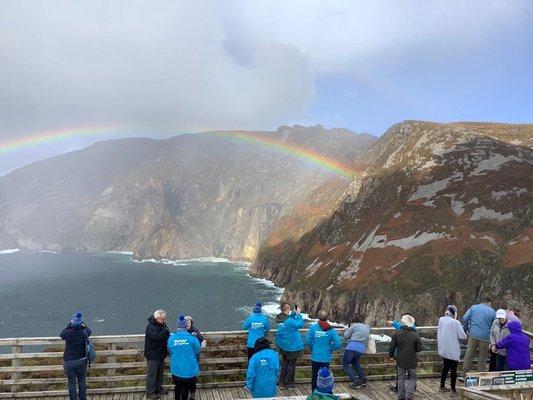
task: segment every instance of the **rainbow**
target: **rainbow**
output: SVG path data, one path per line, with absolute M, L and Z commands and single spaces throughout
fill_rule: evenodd
M 0 142 L 0 154 L 3 154 L 11 152 L 24 148 L 38 145 L 50 142 L 58 141 L 71 138 L 87 137 L 113 133 L 118 132 L 118 127 L 113 125 L 98 125 L 98 126 L 66 128 L 59 130 L 48 131 L 36 133 L 16 138 L 10 139 Z
M 352 180 L 356 170 L 332 158 L 319 153 L 314 150 L 282 141 L 275 137 L 269 137 L 268 134 L 260 134 L 252 132 L 246 132 L 218 131 L 211 134 L 225 137 L 243 142 L 273 149 L 302 159 L 336 174 L 342 177 Z

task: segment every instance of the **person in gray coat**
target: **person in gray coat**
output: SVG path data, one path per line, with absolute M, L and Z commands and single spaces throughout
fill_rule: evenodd
M 496 318 L 493 322 L 490 333 L 491 357 L 494 361 L 490 363 L 490 371 L 504 371 L 507 369 L 506 354 L 506 349 L 496 349 L 496 343 L 500 342 L 502 339 L 510 334 L 508 327 L 508 322 L 507 312 L 503 309 L 498 309 L 496 313 Z
M 348 341 L 343 356 L 342 365 L 344 370 L 352 382 L 350 386 L 352 388 L 357 388 L 362 386 L 366 386 L 366 377 L 364 371 L 359 363 L 359 359 L 365 354 L 369 342 L 371 329 L 369 325 L 363 323 L 363 318 L 359 315 L 354 318 L 353 322 L 345 332 L 343 337 Z

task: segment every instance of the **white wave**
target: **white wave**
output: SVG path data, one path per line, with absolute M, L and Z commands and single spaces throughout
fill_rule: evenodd
M 275 316 L 280 313 L 280 304 L 278 303 L 267 303 L 262 306 L 262 310 L 265 314 L 273 316 Z
M 248 276 L 254 283 L 262 285 L 267 287 L 276 291 L 278 295 L 278 300 L 280 300 L 282 295 L 284 292 L 284 288 L 277 286 L 271 281 L 267 279 L 263 278 L 254 277 L 249 274 L 248 275 Z
M 94 321 L 95 322 L 96 322 L 98 323 L 103 322 L 107 320 L 102 318 L 102 319 L 95 318 Z
M 106 253 L 114 254 L 118 254 L 131 255 L 129 256 L 133 255 L 133 252 L 132 251 L 107 251 Z
M 16 248 L 12 249 L 10 249 L 0 250 L 0 254 L 11 254 L 15 253 L 20 252 L 20 249 Z

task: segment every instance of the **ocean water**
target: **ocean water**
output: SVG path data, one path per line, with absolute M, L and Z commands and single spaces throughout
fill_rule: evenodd
M 250 277 L 246 266 L 221 260 L 205 260 L 172 262 L 168 261 L 158 262 L 154 261 L 136 262 L 128 254 L 108 253 L 55 253 L 33 252 L 2 252 L 0 256 L 0 337 L 33 336 L 56 336 L 66 325 L 75 311 L 80 310 L 84 315 L 87 324 L 96 335 L 113 334 L 133 334 L 144 333 L 147 319 L 155 309 L 162 308 L 168 311 L 168 325 L 173 329 L 179 314 L 192 315 L 198 328 L 204 331 L 229 330 L 239 330 L 244 319 L 250 312 L 254 303 L 260 300 L 271 314 L 277 312 L 276 304 L 283 292 L 268 281 Z

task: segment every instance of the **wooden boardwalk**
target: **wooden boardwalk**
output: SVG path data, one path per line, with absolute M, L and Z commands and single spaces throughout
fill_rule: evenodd
M 382 381 L 376 380 L 369 382 L 365 388 L 355 390 L 350 388 L 344 383 L 336 383 L 335 388 L 335 393 L 348 393 L 353 395 L 354 399 L 367 400 L 397 400 L 396 394 L 390 390 L 390 385 L 394 382 L 389 380 Z M 251 398 L 250 394 L 241 387 L 226 387 L 222 388 L 218 388 L 198 389 L 196 397 L 197 400 L 213 400 L 240 399 Z M 440 393 L 438 389 L 439 387 L 439 381 L 435 378 L 424 378 L 418 380 L 415 399 L 445 400 L 450 400 L 450 393 Z M 141 400 L 146 398 L 143 392 L 130 393 L 100 394 L 88 395 L 88 400 Z M 295 390 L 280 390 L 277 396 L 307 396 L 310 392 L 310 386 L 307 384 L 298 384 Z M 48 396 L 46 397 L 39 397 L 40 400 L 67 400 L 68 396 Z M 166 396 L 162 396 L 160 400 L 174 400 L 174 391 L 170 391 Z

